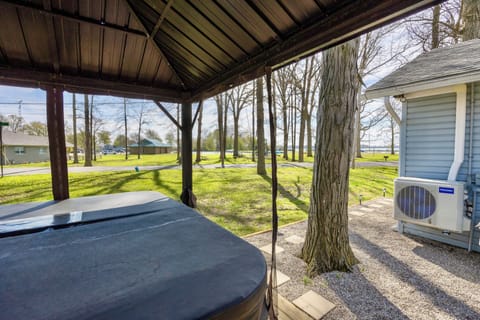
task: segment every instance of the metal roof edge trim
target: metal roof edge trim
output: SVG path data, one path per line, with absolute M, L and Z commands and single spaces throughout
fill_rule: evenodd
M 455 75 L 447 78 L 434 79 L 423 81 L 392 87 L 383 88 L 371 90 L 366 89 L 365 96 L 367 100 L 368 100 L 386 97 L 387 96 L 394 96 L 421 91 L 465 83 L 468 83 L 480 81 L 480 71 L 471 73 Z

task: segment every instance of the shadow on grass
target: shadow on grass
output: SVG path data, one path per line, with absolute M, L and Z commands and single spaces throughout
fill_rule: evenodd
M 164 169 L 159 169 L 157 170 L 153 170 L 153 179 L 156 186 L 165 190 L 168 190 L 169 193 L 176 196 L 179 200 L 180 196 L 180 192 L 181 192 L 180 188 L 177 190 L 174 189 L 170 186 L 166 184 L 161 180 L 160 175 L 160 171 Z
M 278 190 L 281 195 L 287 199 L 293 204 L 300 210 L 306 213 L 308 213 L 308 206 L 306 202 L 293 195 L 291 192 L 286 189 L 280 184 L 278 184 Z M 266 175 L 260 175 L 262 178 L 270 184 L 270 186 L 272 185 L 272 181 L 270 177 Z M 295 184 L 297 188 L 299 195 L 302 193 L 299 191 L 299 185 Z
M 439 309 L 457 319 L 480 319 L 480 314 L 476 311 L 472 309 L 462 301 L 450 295 L 437 286 L 414 271 L 411 266 L 393 256 L 382 248 L 363 237 L 359 233 L 351 232 L 350 237 L 351 241 L 367 254 L 375 258 L 378 263 L 382 264 L 388 268 L 400 281 L 404 282 L 413 287 L 425 297 L 429 301 Z

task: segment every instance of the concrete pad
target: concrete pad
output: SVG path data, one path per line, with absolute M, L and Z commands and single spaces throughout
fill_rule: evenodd
M 283 284 L 289 281 L 290 281 L 290 277 L 289 277 L 283 273 L 277 270 L 276 271 L 276 279 L 277 287 L 278 287 Z M 267 277 L 268 280 L 270 277 L 270 270 L 268 270 Z
M 271 255 L 272 253 L 272 245 L 271 244 L 258 248 L 262 251 Z M 277 246 L 275 248 L 276 253 L 280 253 L 284 251 L 283 247 Z
M 300 244 L 304 242 L 304 238 L 296 235 L 292 235 L 292 236 L 285 238 L 285 242 L 286 241 L 293 244 Z
M 293 301 L 295 305 L 315 319 L 319 320 L 335 307 L 335 305 L 321 296 L 315 292 L 310 290 L 306 293 Z
M 363 216 L 367 213 L 364 212 L 356 211 L 349 211 L 349 213 L 347 214 L 354 216 Z

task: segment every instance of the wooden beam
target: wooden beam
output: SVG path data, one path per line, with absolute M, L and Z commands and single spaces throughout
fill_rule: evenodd
M 139 17 L 137 13 L 131 5 L 129 0 L 124 0 L 124 2 L 128 8 L 133 17 L 135 18 L 141 27 L 142 27 L 143 31 L 147 37 L 147 40 L 151 42 L 154 47 L 161 56 L 167 63 L 172 72 L 183 88 L 186 88 L 183 80 L 173 66 L 156 41 L 151 37 L 149 32 L 147 28 L 143 22 Z
M 64 200 L 69 198 L 69 189 L 68 174 L 66 150 L 65 138 L 63 102 L 63 91 L 61 87 L 55 86 L 49 86 L 46 88 L 47 92 L 46 98 L 47 96 L 46 106 L 49 146 L 49 150 L 51 166 L 52 186 L 53 196 L 54 200 Z
M 176 128 L 182 129 L 182 127 L 178 122 L 168 111 L 159 101 L 154 101 L 154 102 L 169 119 L 178 127 Z
M 126 83 L 113 79 L 107 79 L 89 78 L 86 76 L 59 74 L 49 72 L 30 69 L 24 69 L 4 67 L 0 67 L 0 84 L 36 88 L 42 88 L 49 85 L 60 86 L 65 90 L 79 93 L 109 95 L 139 99 L 158 100 L 170 102 L 181 102 L 189 97 L 189 93 L 171 89 L 166 89 L 139 84 Z
M 150 38 L 154 39 L 159 30 L 161 25 L 164 20 L 174 1 L 175 0 L 169 0 L 161 14 L 156 23 L 151 33 L 150 34 Z
M 65 11 L 59 10 L 48 10 L 43 8 L 24 1 L 4 0 L 0 0 L 0 6 L 8 6 L 21 9 L 28 9 L 36 12 L 43 15 L 51 17 L 57 17 L 69 21 L 92 25 L 100 28 L 113 30 L 136 36 L 144 37 L 148 37 L 143 31 L 129 28 L 128 27 L 114 24 L 103 21 L 77 15 Z
M 192 104 L 191 103 L 182 103 L 182 125 L 181 129 L 182 135 L 182 151 L 181 155 L 182 171 L 182 190 L 181 199 L 183 203 L 191 207 L 196 207 L 196 200 L 193 194 L 193 181 L 192 166 L 193 164 L 192 157 Z
M 198 105 L 194 118 L 192 123 L 192 127 L 194 126 L 198 117 L 200 111 L 203 106 L 203 101 L 205 100 L 201 100 Z

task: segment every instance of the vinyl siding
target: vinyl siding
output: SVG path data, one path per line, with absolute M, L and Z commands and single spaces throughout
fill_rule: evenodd
M 454 155 L 455 115 L 456 95 L 452 93 L 430 97 L 426 97 L 408 100 L 407 104 L 406 115 L 405 152 L 405 169 L 404 176 L 445 180 L 447 177 Z
M 456 110 L 456 95 L 452 93 L 408 100 L 403 106 L 403 116 L 406 120 L 402 125 L 401 157 L 400 161 L 401 175 L 406 176 L 431 179 L 446 180 L 454 157 L 455 118 Z M 441 230 L 405 223 L 402 230 L 407 233 L 465 248 L 468 247 L 469 232 L 444 234 Z M 474 88 L 474 115 L 472 153 L 472 175 L 480 174 L 480 82 L 476 82 Z M 468 163 L 469 155 L 471 88 L 469 83 L 467 89 L 467 108 L 465 140 L 465 158 L 457 177 L 457 181 L 467 181 Z M 480 192 L 477 197 L 475 225 L 480 222 Z M 474 233 L 473 250 L 480 252 L 479 238 L 480 232 Z

